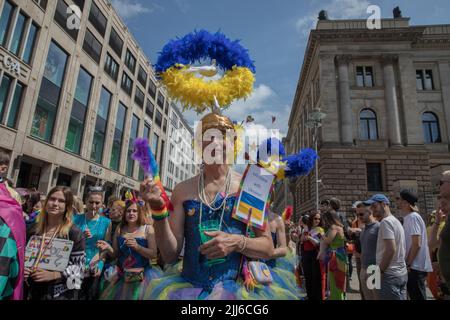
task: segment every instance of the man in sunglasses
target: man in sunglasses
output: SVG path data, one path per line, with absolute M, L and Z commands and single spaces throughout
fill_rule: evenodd
M 380 221 L 380 224 L 377 243 L 376 262 L 380 269 L 381 275 L 381 286 L 378 297 L 382 300 L 407 300 L 406 289 L 408 275 L 405 260 L 405 239 L 404 230 L 399 220 L 392 215 L 390 208 L 390 201 L 384 194 L 377 194 L 363 203 L 369 206 L 375 218 Z

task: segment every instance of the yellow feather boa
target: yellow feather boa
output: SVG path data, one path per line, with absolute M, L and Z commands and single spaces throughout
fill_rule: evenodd
M 214 97 L 216 97 L 220 106 L 229 106 L 234 100 L 238 99 L 247 98 L 252 93 L 255 80 L 254 74 L 247 67 L 238 67 L 234 66 L 231 70 L 226 71 L 224 75 L 221 79 L 214 81 L 206 81 L 185 70 L 190 66 L 184 66 L 179 64 L 168 69 L 164 72 L 160 74 L 162 81 L 167 88 L 173 98 L 177 100 L 182 104 L 184 109 L 195 109 L 197 113 L 201 113 L 215 105 L 214 101 Z

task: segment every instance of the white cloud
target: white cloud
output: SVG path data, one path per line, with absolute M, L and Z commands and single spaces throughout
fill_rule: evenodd
M 353 19 L 362 18 L 367 16 L 367 8 L 371 5 L 367 0 L 330 0 L 324 6 L 324 2 L 320 2 L 320 6 L 315 7 L 313 11 L 304 16 L 299 18 L 296 22 L 295 26 L 298 32 L 305 36 L 309 34 L 310 30 L 315 28 L 317 22 L 318 16 L 319 11 L 323 9 L 327 11 L 329 19 Z
M 111 3 L 120 16 L 124 19 L 128 19 L 143 14 L 148 13 L 152 13 L 158 10 L 163 10 L 163 7 L 156 4 L 149 4 L 149 6 L 145 6 L 137 1 L 129 0 L 111 0 Z

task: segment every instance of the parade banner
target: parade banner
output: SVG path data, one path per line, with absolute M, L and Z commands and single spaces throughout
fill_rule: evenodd
M 70 256 L 73 246 L 73 241 L 55 238 L 49 245 L 51 238 L 46 238 L 45 243 L 46 248 L 41 260 L 37 266 L 38 268 L 50 271 L 54 271 L 63 272 L 68 266 Z M 25 268 L 32 268 L 35 264 L 41 246 L 42 236 L 32 236 L 28 243 L 25 252 Z
M 266 215 L 269 205 L 269 200 L 275 180 L 275 176 L 269 173 L 264 169 L 256 165 L 248 165 L 241 181 L 240 188 L 238 192 L 237 201 L 233 209 L 233 218 L 248 224 L 260 230 L 265 230 L 266 226 Z M 248 221 L 250 209 L 251 209 L 251 222 Z

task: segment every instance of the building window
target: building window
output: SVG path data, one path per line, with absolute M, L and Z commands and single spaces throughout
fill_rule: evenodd
M 9 94 L 12 80 L 9 76 L 5 75 L 4 75 L 1 82 L 0 87 L 0 121 L 2 120 L 4 115 Z
M 136 104 L 143 108 L 145 101 L 145 96 L 143 92 L 137 87 L 136 86 L 135 100 Z
M 144 128 L 144 132 L 143 137 L 149 141 L 150 139 L 150 132 L 151 128 L 150 124 L 146 123 L 145 122 Z
M 94 2 L 92 2 L 91 8 L 89 16 L 89 20 L 95 28 L 101 35 L 104 38 L 105 34 L 107 24 L 107 20 L 105 16 Z
M 145 111 L 148 116 L 149 116 L 152 121 L 153 121 L 154 112 L 155 108 L 154 104 L 148 99 L 147 100 L 147 104 L 146 109 Z
M 160 155 L 160 159 L 159 163 L 161 167 L 164 162 L 164 157 L 165 145 L 165 141 L 163 140 L 161 140 L 161 146 Z M 162 175 L 162 172 L 161 173 Z
M 165 99 L 165 97 L 161 94 L 159 92 L 157 102 L 158 105 L 161 109 L 162 110 L 164 109 Z
M 43 10 L 46 10 L 47 5 L 47 1 L 49 0 L 34 0 L 34 2 L 38 4 Z
M 123 47 L 124 42 L 123 41 L 113 27 L 112 29 L 111 27 L 111 32 L 109 42 L 110 47 L 111 47 L 116 54 L 120 57 L 122 57 L 122 53 Z
M 178 180 L 179 178 L 179 169 L 177 166 L 175 169 L 175 176 Z
M 13 32 L 9 50 L 15 55 L 18 56 L 19 54 L 20 46 L 24 37 L 25 29 L 26 25 L 27 17 L 20 12 L 17 18 L 16 24 Z
M 138 80 L 142 85 L 144 88 L 144 89 L 146 88 L 147 80 L 148 75 L 147 74 L 144 68 L 140 66 L 138 74 Z
M 131 96 L 133 88 L 133 82 L 129 76 L 124 72 L 123 73 L 122 77 L 121 88 L 130 96 Z
M 25 45 L 22 57 L 23 61 L 28 64 L 31 64 L 31 60 L 33 56 L 37 35 L 39 29 L 37 25 L 34 23 L 32 23 L 29 30 L 27 39 Z
M 102 89 L 98 108 L 93 141 L 91 152 L 91 161 L 101 164 L 102 162 L 104 146 L 107 129 L 107 126 L 112 94 L 102 86 Z
M 92 83 L 93 78 L 84 68 L 80 68 L 71 114 L 66 140 L 65 149 L 70 152 L 77 154 L 80 154 L 81 145 L 85 123 L 86 114 L 88 107 Z
M 374 192 L 383 191 L 383 185 L 382 168 L 382 164 L 380 163 L 367 163 L 367 179 L 368 191 Z
M 136 67 L 136 59 L 134 55 L 133 55 L 129 49 L 128 48 L 126 53 L 125 60 L 125 64 L 132 73 L 134 75 Z
M 369 66 L 357 66 L 356 69 L 356 78 L 357 86 L 360 87 L 373 87 L 373 82 L 374 84 L 373 77 L 373 67 Z
M 135 115 L 133 115 L 132 122 L 131 132 L 129 141 L 128 152 L 127 164 L 126 173 L 129 177 L 132 177 L 134 173 L 134 160 L 132 159 L 132 155 L 134 151 L 134 142 L 138 135 L 139 123 L 139 118 Z
M 166 101 L 164 112 L 168 117 L 169 114 L 169 103 L 170 102 Z
M 167 121 L 168 120 L 164 119 L 163 126 L 163 132 L 166 133 L 167 129 Z
M 148 92 L 150 96 L 154 99 L 156 99 L 157 88 L 154 82 L 150 79 L 149 84 Z
M 102 49 L 102 45 L 101 44 L 87 28 L 84 41 L 83 46 L 84 51 L 98 64 L 100 61 Z
M 41 85 L 37 104 L 31 131 L 31 135 L 47 142 L 50 142 L 53 131 L 54 124 L 58 108 L 63 80 L 65 75 L 68 56 L 56 43 L 52 41 L 49 50 L 45 66 L 43 79 Z
M 377 125 L 377 118 L 375 112 L 370 109 L 365 109 L 361 111 L 360 116 L 360 139 L 363 140 L 377 140 L 378 138 Z
M 12 25 L 11 21 L 13 16 L 14 10 L 15 7 L 8 1 L 5 1 L 3 7 L 2 13 L 0 17 L 0 45 L 5 46 L 7 40 L 7 36 Z
M 433 76 L 432 70 L 428 69 L 424 70 L 416 70 L 416 84 L 417 90 L 421 91 L 424 90 L 433 90 L 435 89 L 434 85 Z
M 109 76 L 115 81 L 117 81 L 119 69 L 119 65 L 118 64 L 108 52 L 106 59 L 104 69 Z
M 161 128 L 162 124 L 162 113 L 158 110 L 156 110 L 156 113 L 155 122 L 158 127 Z
M 119 103 L 119 107 L 117 113 L 116 120 L 116 124 L 114 133 L 113 144 L 110 163 L 110 168 L 119 172 L 120 158 L 122 146 L 123 135 L 125 124 L 127 109 L 122 103 Z
M 422 116 L 422 122 L 424 133 L 424 137 L 425 143 L 429 144 L 434 143 L 440 143 L 441 141 L 439 122 L 437 117 L 434 113 L 430 112 L 425 112 Z
M 9 111 L 8 118 L 6 123 L 8 127 L 13 128 L 17 128 L 16 124 L 19 112 L 22 102 L 24 87 L 21 83 L 17 83 L 15 87 L 15 88 Z
M 57 7 L 55 13 L 54 19 L 57 23 L 70 37 L 76 41 L 78 36 L 78 30 L 77 28 L 73 28 L 71 29 L 67 28 L 67 22 L 70 15 L 70 11 L 68 11 L 68 6 L 65 1 L 61 0 L 60 0 L 58 1 L 57 2 Z M 82 10 L 81 6 L 80 9 Z
M 159 142 L 159 136 L 155 133 L 153 133 L 152 144 L 152 150 L 155 157 L 156 159 L 158 150 Z

